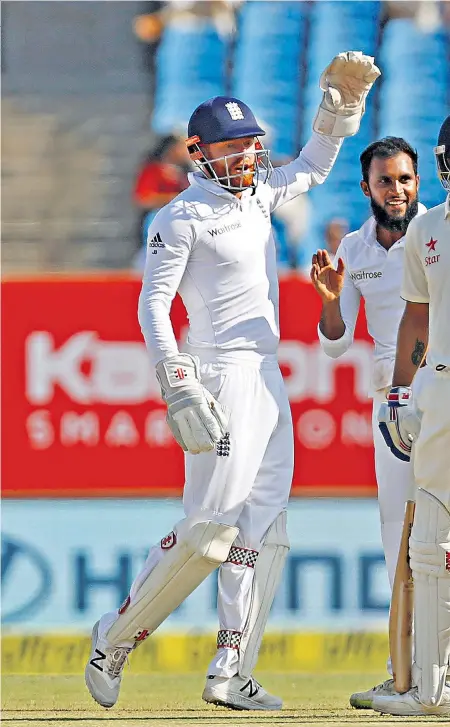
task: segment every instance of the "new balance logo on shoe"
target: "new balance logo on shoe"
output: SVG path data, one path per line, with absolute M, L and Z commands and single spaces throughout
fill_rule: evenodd
M 97 657 L 93 657 L 90 661 L 90 665 L 102 672 L 103 672 L 103 666 L 99 663 L 97 662 L 101 662 L 106 659 L 106 655 L 98 649 L 97 650 L 96 648 L 95 653 L 99 655 Z
M 258 683 L 254 680 L 250 678 L 248 682 L 240 689 L 240 692 L 244 693 L 244 691 L 248 689 L 248 693 L 246 696 L 250 697 L 248 698 L 253 698 L 259 691 L 259 687 Z
M 155 236 L 148 241 L 148 248 L 153 248 L 152 253 L 153 254 L 157 254 L 157 248 L 164 248 L 165 246 L 163 242 L 162 241 L 160 233 L 158 232 Z

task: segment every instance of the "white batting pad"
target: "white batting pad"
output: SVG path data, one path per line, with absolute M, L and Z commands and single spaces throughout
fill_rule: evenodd
M 250 608 L 245 627 L 242 634 L 239 650 L 239 676 L 249 679 L 255 666 L 269 614 L 281 576 L 285 560 L 289 550 L 290 546 L 286 530 L 286 514 L 284 510 L 277 518 L 268 530 L 257 559 L 253 578 Z
M 207 576 L 226 560 L 231 546 L 239 531 L 238 528 L 212 522 L 202 522 L 190 525 L 188 521 L 182 521 L 181 526 L 175 534 L 170 548 L 165 544 L 167 551 L 162 559 L 153 569 L 141 585 L 131 603 L 121 609 L 119 617 L 106 634 L 107 640 L 112 644 L 119 644 L 124 641 L 142 641 L 142 633 L 150 634 L 200 585 Z
M 450 513 L 439 499 L 420 487 L 417 492 L 414 523 L 410 539 L 410 560 L 414 583 L 415 637 L 415 663 L 413 669 L 413 678 L 418 688 L 419 699 L 426 706 L 437 706 L 441 701 L 448 669 L 450 656 Z

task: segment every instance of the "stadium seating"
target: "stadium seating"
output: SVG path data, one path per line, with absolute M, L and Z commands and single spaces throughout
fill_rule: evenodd
M 306 3 L 292 2 L 264 2 L 254 1 L 243 5 L 239 22 L 239 31 L 233 61 L 233 75 L 232 92 L 238 97 L 244 99 L 252 108 L 262 123 L 268 127 L 272 152 L 275 157 L 293 157 L 297 154 L 299 122 L 298 116 L 302 103 L 301 91 L 302 85 L 301 63 L 306 34 L 306 20 L 308 8 Z
M 428 33 L 422 31 L 409 19 L 393 19 L 386 25 L 380 50 L 380 61 L 384 74 L 380 94 L 379 117 L 379 135 L 392 135 L 403 136 L 418 150 L 421 181 L 420 198 L 428 207 L 437 204 L 443 199 L 443 191 L 437 178 L 433 150 L 442 121 L 449 112 L 450 73 L 448 60 L 448 37 L 442 30 Z M 441 63 L 431 63 L 429 59 L 442 59 Z
M 238 30 L 231 59 L 231 86 L 227 88 L 225 81 L 226 46 L 213 28 L 201 24 L 195 29 L 167 29 L 158 52 L 157 67 L 157 89 L 153 127 L 159 131 L 167 131 L 203 99 L 226 89 L 249 104 L 268 131 L 266 140 L 275 159 L 293 158 L 310 136 L 312 124 L 321 96 L 319 85 L 320 74 L 335 54 L 347 49 L 359 50 L 375 56 L 383 72 L 381 80 L 369 99 L 359 132 L 355 137 L 346 140 L 326 184 L 310 191 L 311 215 L 310 228 L 296 254 L 296 261 L 287 249 L 282 223 L 275 219 L 274 226 L 280 246 L 280 263 L 302 265 L 314 249 L 324 244 L 323 234 L 327 222 L 334 217 L 347 218 L 351 228 L 358 228 L 370 213 L 369 205 L 359 188 L 361 151 L 376 138 L 390 134 L 403 136 L 418 149 L 420 158 L 421 200 L 429 206 L 439 203 L 443 195 L 436 176 L 433 151 L 439 126 L 449 110 L 450 73 L 448 59 L 448 36 L 443 30 L 427 33 L 420 30 L 411 18 L 385 19 L 382 2 L 375 0 L 356 2 L 322 0 L 315 2 L 262 2 L 255 0 L 241 5 L 238 20 Z
M 152 125 L 153 130 L 161 134 L 171 133 L 175 129 L 184 129 L 194 108 L 205 99 L 225 93 L 226 62 L 228 50 L 228 42 L 219 35 L 213 24 L 205 21 L 188 27 L 170 26 L 164 32 L 156 57 L 156 87 Z
M 304 144 L 311 133 L 312 124 L 321 96 L 318 81 L 323 70 L 336 54 L 349 49 L 360 50 L 369 55 L 376 55 L 381 11 L 381 2 L 365 2 L 317 2 L 312 5 L 309 29 L 309 38 L 306 61 L 307 70 L 304 100 L 302 139 Z M 371 98 L 357 136 L 345 141 L 333 170 L 324 186 L 311 190 L 310 197 L 313 209 L 311 229 L 304 242 L 304 253 L 308 258 L 313 250 L 324 245 L 323 232 L 328 221 L 335 216 L 348 219 L 351 227 L 358 227 L 367 216 L 368 212 L 367 200 L 359 190 L 360 173 L 359 164 L 359 153 L 374 139 L 375 119 L 375 107 Z

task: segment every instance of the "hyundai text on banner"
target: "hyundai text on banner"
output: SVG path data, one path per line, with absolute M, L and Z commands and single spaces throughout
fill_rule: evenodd
M 133 577 L 145 561 L 150 545 L 163 539 L 183 515 L 181 499 L 113 499 L 77 499 L 7 500 L 2 504 L 2 629 L 18 634 L 52 632 L 89 633 L 99 614 L 119 608 L 128 594 Z M 381 543 L 378 504 L 374 498 L 291 499 L 288 508 L 287 529 L 291 546 L 270 616 L 270 630 L 293 631 L 299 630 L 344 632 L 386 630 L 389 604 L 389 586 Z M 217 628 L 217 571 L 203 582 L 159 628 L 158 632 L 214 632 Z
M 55 277 L 3 281 L 2 332 L 3 495 L 9 497 L 125 496 L 170 495 L 181 494 L 184 479 L 182 450 L 175 443 L 165 421 L 165 409 L 137 322 L 137 303 L 141 282 L 135 277 L 109 275 L 74 278 Z M 295 276 L 280 280 L 281 336 L 279 358 L 287 386 L 294 420 L 296 460 L 292 494 L 375 494 L 371 416 L 371 400 L 366 396 L 370 386 L 372 347 L 365 332 L 364 320 L 359 322 L 353 347 L 339 360 L 330 359 L 321 352 L 316 333 L 320 302 L 308 282 Z M 172 308 L 172 320 L 177 337 L 182 343 L 187 331 L 186 314 L 178 298 Z

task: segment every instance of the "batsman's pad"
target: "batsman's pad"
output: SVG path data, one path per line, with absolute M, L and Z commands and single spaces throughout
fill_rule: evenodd
M 132 601 L 126 608 L 122 608 L 118 618 L 107 633 L 107 638 L 110 643 L 117 645 L 124 641 L 138 640 L 143 632 L 149 635 L 200 585 L 207 576 L 226 560 L 232 544 L 239 532 L 238 528 L 212 522 L 201 522 L 193 525 L 187 520 L 183 520 L 174 535 L 173 544 L 141 585 Z
M 438 706 L 442 698 L 450 657 L 450 513 L 441 501 L 428 491 L 418 487 L 416 499 L 415 519 L 410 539 L 410 561 L 414 583 L 415 641 L 415 663 L 413 667 L 413 679 L 418 688 L 419 699 L 426 706 Z
M 254 670 L 269 614 L 280 580 L 286 557 L 290 547 L 286 529 L 286 513 L 284 510 L 277 518 L 268 530 L 257 559 L 253 578 L 250 607 L 247 619 L 240 642 L 239 651 L 239 675 L 244 678 L 249 678 Z

